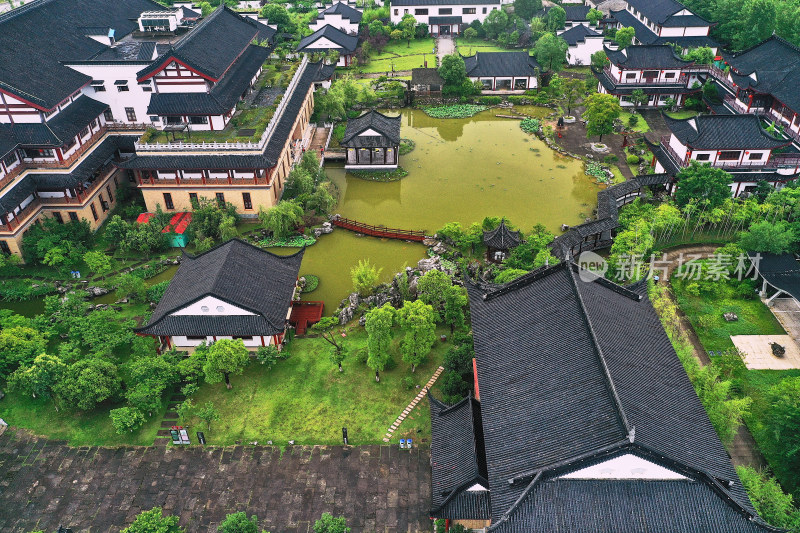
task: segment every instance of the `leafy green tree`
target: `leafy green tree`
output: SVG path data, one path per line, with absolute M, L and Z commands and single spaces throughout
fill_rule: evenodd
M 236 226 L 236 218 L 229 216 L 225 216 L 220 224 L 219 228 L 220 234 L 220 239 L 224 242 L 232 239 L 238 237 L 238 232 Z
M 618 278 L 627 282 L 640 280 L 645 274 L 647 264 L 642 261 L 651 251 L 655 241 L 651 231 L 651 226 L 644 220 L 638 219 L 628 228 L 618 233 L 614 240 L 608 260 L 612 272 Z
M 795 230 L 785 221 L 769 222 L 771 221 L 761 221 L 752 224 L 747 231 L 742 233 L 738 244 L 747 251 L 763 252 L 780 255 L 788 253 L 797 242 L 798 237 Z
M 202 17 L 206 17 L 210 15 L 214 10 L 214 7 L 208 2 L 201 2 L 197 5 L 200 7 Z
M 289 13 L 284 6 L 278 3 L 271 3 L 264 6 L 259 13 L 261 18 L 267 18 L 270 25 L 276 25 L 279 32 L 284 33 L 289 33 L 294 34 L 297 30 L 297 26 L 292 20 Z
M 398 29 L 402 32 L 402 38 L 407 39 L 407 46 L 410 47 L 410 41 L 414 38 L 417 26 L 417 22 L 413 15 L 409 14 L 405 14 L 402 19 L 398 25 Z
M 567 115 L 571 115 L 571 108 L 585 93 L 585 85 L 582 79 L 569 78 L 564 81 L 562 86 L 563 92 L 560 99 L 567 108 Z
M 677 175 L 677 190 L 675 194 L 675 202 L 680 207 L 684 207 L 694 200 L 708 209 L 719 207 L 733 195 L 730 188 L 731 178 L 730 174 L 719 168 L 712 167 L 707 163 L 699 163 L 693 160 L 689 167 L 683 168 Z
M 190 420 L 193 415 L 195 410 L 195 406 L 193 401 L 191 398 L 187 398 L 177 406 L 176 411 L 180 420 L 182 424 L 186 424 Z
M 488 38 L 493 39 L 497 37 L 508 25 L 509 18 L 505 11 L 501 9 L 490 11 L 483 22 L 483 27 L 485 30 Z
M 346 351 L 343 343 L 338 336 L 334 333 L 334 329 L 340 324 L 336 317 L 322 317 L 320 321 L 313 325 L 311 329 L 314 333 L 319 333 L 324 340 L 330 344 L 332 349 L 330 356 L 331 362 L 337 365 L 341 373 L 342 371 L 342 363 L 346 355 Z
M 528 273 L 528 271 L 521 269 L 511 268 L 507 268 L 499 273 L 494 279 L 494 283 L 501 284 L 507 283 L 524 275 Z
M 613 40 L 618 44 L 620 50 L 632 45 L 635 34 L 635 29 L 632 27 L 624 27 L 617 30 Z
M 105 238 L 109 245 L 113 249 L 117 249 L 129 231 L 130 225 L 118 215 L 115 215 L 106 223 L 104 232 Z
M 800 530 L 800 512 L 795 505 L 791 494 L 785 493 L 777 481 L 766 473 L 747 466 L 737 466 L 736 471 L 753 505 L 761 518 L 774 527 L 786 528 L 792 531 Z
M 184 529 L 178 526 L 178 517 L 174 516 L 163 516 L 161 507 L 154 507 L 152 510 L 141 512 L 130 526 L 122 530 L 122 533 L 184 533 Z
M 452 281 L 449 275 L 439 270 L 430 270 L 418 279 L 417 290 L 419 297 L 423 302 L 433 307 L 434 311 L 438 315 L 443 308 L 446 294 L 452 285 Z
M 230 225 L 230 221 L 226 222 L 226 218 L 233 218 L 233 226 L 237 223 L 239 218 L 234 205 L 228 202 L 222 205 L 215 199 L 211 199 L 201 196 L 193 206 L 191 226 L 198 240 L 209 238 L 215 240 L 219 240 L 223 238 L 221 234 L 222 230 L 226 225 Z
M 272 232 L 275 239 L 280 240 L 284 239 L 294 233 L 298 225 L 302 222 L 303 212 L 302 207 L 292 200 L 284 200 L 268 210 L 261 209 L 258 215 L 265 229 Z
M 749 0 L 742 3 L 740 31 L 736 35 L 734 41 L 736 48 L 743 49 L 758 43 L 766 39 L 773 33 L 778 11 L 778 7 L 773 0 Z
M 46 340 L 40 332 L 30 327 L 13 327 L 0 330 L 0 378 L 4 378 L 19 367 L 29 365 L 39 355 L 45 353 Z
M 464 30 L 464 38 L 468 41 L 472 41 L 478 38 L 478 34 L 477 30 L 471 27 L 469 27 Z
M 392 337 L 391 330 L 394 321 L 395 311 L 393 307 L 388 303 L 383 306 L 374 308 L 367 312 L 365 316 L 365 328 L 368 334 L 368 351 L 367 364 L 371 369 L 375 370 L 375 376 L 376 382 L 380 382 L 379 372 L 383 370 L 390 358 L 389 349 Z
M 146 299 L 147 291 L 147 287 L 143 279 L 130 273 L 126 273 L 117 277 L 116 282 L 116 294 L 118 298 L 128 298 L 135 302 L 142 302 Z
M 531 20 L 529 29 L 531 33 L 531 42 L 535 43 L 547 30 L 546 24 L 543 19 L 538 17 L 531 18 Z
M 221 416 L 218 410 L 214 407 L 213 402 L 209 401 L 195 411 L 195 416 L 201 420 L 206 423 L 207 431 L 210 431 L 212 423 L 220 420 Z
M 398 41 L 402 39 L 403 37 L 403 33 L 401 30 L 397 29 L 393 30 L 390 34 L 390 39 L 394 41 Z
M 58 357 L 42 353 L 35 358 L 30 366 L 18 368 L 8 379 L 9 390 L 18 392 L 36 398 L 45 400 L 52 399 L 57 412 L 58 410 L 55 391 L 56 385 L 62 380 L 68 366 Z
M 467 394 L 470 388 L 469 383 L 466 382 L 459 373 L 451 370 L 446 370 L 440 378 L 440 385 L 444 402 L 451 404 L 461 401 Z
M 149 258 L 153 253 L 166 249 L 168 245 L 168 235 L 162 232 L 162 228 L 159 224 L 151 222 L 143 224 L 136 223 L 131 225 L 128 232 L 119 247 L 127 253 L 133 252 Z
M 357 265 L 351 268 L 350 272 L 354 290 L 361 296 L 367 296 L 373 289 L 377 283 L 382 270 L 371 264 L 369 259 L 359 260 Z
M 438 70 L 439 75 L 441 76 L 446 85 L 453 86 L 453 87 L 460 86 L 466 78 L 466 70 L 463 58 L 459 55 L 455 53 L 447 55 L 441 60 L 441 64 Z
M 83 259 L 89 269 L 93 274 L 102 276 L 111 270 L 112 266 L 110 257 L 101 251 L 89 251 L 84 254 Z
M 465 327 L 466 323 L 465 309 L 468 303 L 466 292 L 464 288 L 456 285 L 451 285 L 444 294 L 444 306 L 443 317 L 445 324 L 450 325 L 452 335 L 456 328 L 461 328 Z
M 525 20 L 529 20 L 537 13 L 542 10 L 542 0 L 516 0 L 513 2 L 514 10 L 514 14 Z
M 715 55 L 713 51 L 710 47 L 703 47 L 699 47 L 691 48 L 684 57 L 684 59 L 692 61 L 697 64 L 712 64 Z
M 749 414 L 749 410 L 753 400 L 749 397 L 737 398 L 732 397 L 730 393 L 732 382 L 720 379 L 720 369 L 714 365 L 707 365 L 697 371 L 692 381 L 697 394 L 706 410 L 711 422 L 723 443 L 727 445 L 731 444 L 742 423 L 742 419 Z
M 534 48 L 534 53 L 537 61 L 544 71 L 553 73 L 561 71 L 566 63 L 566 52 L 568 48 L 568 44 L 562 38 L 550 33 L 546 33 L 536 41 Z M 558 8 L 560 6 L 554 6 L 551 10 Z
M 602 69 L 609 65 L 610 62 L 606 55 L 605 51 L 601 50 L 592 54 L 590 62 L 591 66 L 597 69 Z
M 603 13 L 595 8 L 591 8 L 587 13 L 586 17 L 589 21 L 591 25 L 596 26 L 603 17 Z
M 219 526 L 217 530 L 218 533 L 259 533 L 257 516 L 253 515 L 248 519 L 245 512 L 235 512 L 227 515 L 225 519 Z
M 548 10 L 544 17 L 544 21 L 549 32 L 555 32 L 564 28 L 566 20 L 566 13 L 562 6 L 556 5 Z
M 112 421 L 112 424 L 118 434 L 124 434 L 127 432 L 132 432 L 140 427 L 144 424 L 145 420 L 144 414 L 138 409 L 134 407 L 123 407 L 111 410 L 109 414 Z
M 231 390 L 232 386 L 229 379 L 231 374 L 240 375 L 249 362 L 249 353 L 241 339 L 220 339 L 209 347 L 206 361 L 203 369 L 205 376 L 207 382 L 213 384 L 224 380 L 227 388 Z
M 65 405 L 82 410 L 89 410 L 105 400 L 117 397 L 121 389 L 121 382 L 117 368 L 113 363 L 94 357 L 77 361 L 68 367 L 62 380 L 56 384 L 54 391 L 63 401 Z
M 591 136 L 598 135 L 601 143 L 602 141 L 602 135 L 613 133 L 613 128 L 614 120 L 619 117 L 622 110 L 618 100 L 614 95 L 597 93 L 591 95 L 584 99 L 584 105 L 586 109 L 583 114 L 583 117 L 587 122 L 586 126 L 587 136 Z
M 650 98 L 642 89 L 634 89 L 629 97 L 631 102 L 634 106 L 634 111 L 636 111 L 640 105 L 644 105 L 649 102 Z
M 436 338 L 435 329 L 435 313 L 432 306 L 425 304 L 421 299 L 412 302 L 406 301 L 403 306 L 396 313 L 398 321 L 405 334 L 401 347 L 403 356 L 403 361 L 411 365 L 411 370 L 414 374 L 416 366 L 423 362 L 431 350 Z
M 351 529 L 346 526 L 346 520 L 344 516 L 334 517 L 328 512 L 322 514 L 321 518 L 315 522 L 314 526 L 313 533 L 350 533 Z

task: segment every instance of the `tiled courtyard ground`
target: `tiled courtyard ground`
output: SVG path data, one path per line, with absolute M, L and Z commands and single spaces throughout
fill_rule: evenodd
M 62 443 L 33 437 L 22 431 L 9 429 L 0 438 L 0 531 L 7 533 L 27 532 L 33 530 L 55 531 L 59 524 L 72 527 L 75 532 L 116 532 L 130 523 L 140 511 L 159 506 L 180 517 L 180 523 L 190 532 L 213 532 L 227 513 L 244 510 L 259 517 L 261 526 L 272 533 L 311 532 L 314 521 L 325 511 L 346 516 L 353 532 L 428 532 L 431 526 L 427 513 L 430 500 L 430 456 L 428 448 L 400 451 L 397 446 L 331 447 L 296 446 L 285 449 L 261 446 L 207 447 L 194 446 L 180 450 L 172 447 L 73 448 Z

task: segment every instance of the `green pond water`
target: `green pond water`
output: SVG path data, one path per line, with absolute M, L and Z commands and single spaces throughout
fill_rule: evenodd
M 401 136 L 416 142 L 415 151 L 400 157 L 400 163 L 410 174 L 398 182 L 383 183 L 361 180 L 346 172 L 341 164 L 326 165 L 327 174 L 339 188 L 340 200 L 335 213 L 369 224 L 426 231 L 432 234 L 447 222 L 456 221 L 466 225 L 489 216 L 503 216 L 527 232 L 538 222 L 558 234 L 561 224 L 577 224 L 593 212 L 599 186 L 583 172 L 583 163 L 552 151 L 543 142 L 521 131 L 518 120 L 496 117 L 509 111 L 491 108 L 468 119 L 432 119 L 419 110 L 402 110 Z M 421 244 L 359 236 L 346 230 L 336 229 L 332 234 L 324 235 L 306 251 L 300 273 L 318 275 L 321 283 L 315 291 L 305 294 L 302 299 L 324 301 L 326 314 L 330 314 L 351 291 L 350 270 L 361 259 L 368 259 L 382 270 L 381 281 L 387 281 L 404 266 L 414 266 L 427 250 Z M 43 309 L 42 301 L 1 304 L 29 316 Z M 549 114 L 549 109 L 518 105 L 517 110 L 540 117 Z M 147 282 L 151 284 L 173 277 L 174 267 Z M 114 303 L 114 294 L 95 299 L 93 303 Z M 272 249 L 279 254 L 293 253 L 296 249 Z

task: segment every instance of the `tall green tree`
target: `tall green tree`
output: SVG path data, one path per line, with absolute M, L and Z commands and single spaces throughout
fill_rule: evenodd
M 605 51 L 601 50 L 592 54 L 590 62 L 591 66 L 597 69 L 602 69 L 609 65 L 610 62 L 606 55 Z
M 10 391 L 17 391 L 23 394 L 29 395 L 33 398 L 45 400 L 52 399 L 57 412 L 58 410 L 55 391 L 57 384 L 62 380 L 67 370 L 67 365 L 58 357 L 42 353 L 36 357 L 31 365 L 23 368 L 19 368 L 8 378 L 8 386 Z
M 438 315 L 443 308 L 447 291 L 453 285 L 449 275 L 439 270 L 430 270 L 419 278 L 417 288 L 419 298 L 425 303 L 430 305 Z
M 634 107 L 634 111 L 638 110 L 639 106 L 649 103 L 650 97 L 641 89 L 634 89 L 630 96 L 630 100 Z
M 220 420 L 221 416 L 218 410 L 214 406 L 213 402 L 207 401 L 202 407 L 198 407 L 194 413 L 195 416 L 206 423 L 206 429 L 210 432 L 212 423 Z
M 466 323 L 465 311 L 468 301 L 465 288 L 455 285 L 451 285 L 444 294 L 444 308 L 443 317 L 445 324 L 449 325 L 451 330 L 451 334 L 454 333 L 455 329 L 465 327 Z
M 460 87 L 464 80 L 466 80 L 466 70 L 463 58 L 458 53 L 453 53 L 442 58 L 438 72 L 447 86 Z
M 552 73 L 561 71 L 566 63 L 566 52 L 568 48 L 568 44 L 561 38 L 552 33 L 546 33 L 536 41 L 534 48 L 534 53 L 537 61 L 544 71 Z
M 585 84 L 583 80 L 574 78 L 567 78 L 562 85 L 563 91 L 562 96 L 560 99 L 567 108 L 567 115 L 571 115 L 571 107 L 576 104 L 581 97 L 585 94 Z
M 542 0 L 516 0 L 513 2 L 514 10 L 514 14 L 525 20 L 530 20 L 534 15 L 542 10 Z
M 586 17 L 589 21 L 591 25 L 596 26 L 603 17 L 603 13 L 595 8 L 591 8 L 587 13 Z
M 587 136 L 591 136 L 598 135 L 602 143 L 602 136 L 613 132 L 613 128 L 614 120 L 619 117 L 622 110 L 618 100 L 614 95 L 597 93 L 591 95 L 584 99 L 585 110 L 582 117 L 587 121 L 586 128 Z
M 376 382 L 380 382 L 379 372 L 383 370 L 390 358 L 389 349 L 392 337 L 391 330 L 395 316 L 395 309 L 388 303 L 381 307 L 374 308 L 367 312 L 365 316 L 365 328 L 368 334 L 368 350 L 367 365 L 375 371 L 375 376 Z
M 632 27 L 624 27 L 619 29 L 618 29 L 615 35 L 614 40 L 621 49 L 627 48 L 628 46 L 632 45 L 635 34 L 635 29 Z
M 261 209 L 258 216 L 264 228 L 272 232 L 275 239 L 279 240 L 284 239 L 294 233 L 297 227 L 302 222 L 303 212 L 302 207 L 293 200 L 284 200 L 268 210 Z
M 564 28 L 566 20 L 566 13 L 563 7 L 556 5 L 549 9 L 545 15 L 544 20 L 548 30 L 552 32 L 555 32 Z
M 430 351 L 436 338 L 435 331 L 435 314 L 432 306 L 425 304 L 421 299 L 412 302 L 406 301 L 403 306 L 397 312 L 398 321 L 405 334 L 401 347 L 404 362 L 409 363 L 413 374 L 416 367 L 423 362 Z
M 4 378 L 19 367 L 29 365 L 39 355 L 45 352 L 46 340 L 40 332 L 30 327 L 13 327 L 0 330 L 0 378 Z
M 333 331 L 339 324 L 339 320 L 335 317 L 323 317 L 320 321 L 313 325 L 311 329 L 314 333 L 319 333 L 324 340 L 330 344 L 332 348 L 330 358 L 332 363 L 337 365 L 340 372 L 343 372 L 342 363 L 346 355 L 345 347 L 340 337 Z
M 378 269 L 375 265 L 372 265 L 369 259 L 359 260 L 357 265 L 351 268 L 351 280 L 355 291 L 361 296 L 367 296 L 373 289 L 377 283 L 382 269 Z
M 410 47 L 410 42 L 415 36 L 417 22 L 413 15 L 409 14 L 405 14 L 398 25 L 401 32 L 402 38 L 407 40 L 407 46 Z
M 271 3 L 264 6 L 259 13 L 260 17 L 268 19 L 270 25 L 276 25 L 278 32 L 294 34 L 297 29 L 297 27 L 286 8 L 282 5 L 278 3 Z
M 779 221 L 775 222 L 767 221 L 761 221 L 752 224 L 747 231 L 742 233 L 740 237 L 739 244 L 742 248 L 749 251 L 762 252 L 780 255 L 787 253 L 792 250 L 793 246 L 797 243 L 798 237 L 795 230 L 785 221 Z
M 110 257 L 102 251 L 89 251 L 84 254 L 83 259 L 89 269 L 93 274 L 102 276 L 111 270 L 112 266 Z
M 681 208 L 694 201 L 708 209 L 712 209 L 720 206 L 733 195 L 730 188 L 731 178 L 730 174 L 719 168 L 712 167 L 707 163 L 699 163 L 693 160 L 689 166 L 683 169 L 676 175 L 677 185 L 677 190 L 675 194 L 675 202 Z
M 231 374 L 238 375 L 242 373 L 244 369 L 250 361 L 249 353 L 241 339 L 220 339 L 209 347 L 205 364 L 203 370 L 208 383 L 218 383 L 224 379 L 227 388 L 231 390 L 232 386 L 229 379 Z
M 490 12 L 483 21 L 483 27 L 485 30 L 488 38 L 493 39 L 497 37 L 508 26 L 509 18 L 503 9 L 498 9 Z
M 121 380 L 119 376 L 117 367 L 111 362 L 93 357 L 80 360 L 70 365 L 66 371 L 62 380 L 56 384 L 54 391 L 63 401 L 65 405 L 86 411 L 93 408 L 98 404 L 106 400 L 117 397 L 121 390 Z
M 161 507 L 154 507 L 152 510 L 141 512 L 130 526 L 122 530 L 122 533 L 184 533 L 184 529 L 178 526 L 178 517 L 174 516 L 163 516 Z
M 227 515 L 225 519 L 220 524 L 217 530 L 218 533 L 259 533 L 258 522 L 257 516 L 253 515 L 249 518 L 247 516 L 245 512 L 235 512 Z

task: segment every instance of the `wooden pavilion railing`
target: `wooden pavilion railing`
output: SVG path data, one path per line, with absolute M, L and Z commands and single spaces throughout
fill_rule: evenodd
M 339 217 L 331 220 L 332 225 L 367 235 L 383 238 L 406 240 L 421 242 L 427 237 L 424 230 L 408 230 L 393 228 L 388 228 L 384 226 L 380 226 L 370 225 L 345 218 Z

